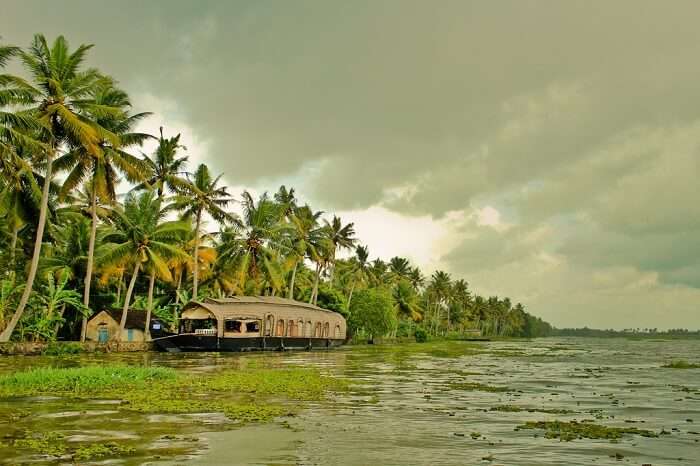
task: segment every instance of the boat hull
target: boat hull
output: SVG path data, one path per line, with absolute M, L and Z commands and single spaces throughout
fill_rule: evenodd
M 344 344 L 345 340 L 339 339 L 288 337 L 261 337 L 239 338 L 221 338 L 216 336 L 185 334 L 179 334 L 152 340 L 158 350 L 171 352 L 192 351 L 234 352 L 257 351 L 311 350 L 316 349 L 328 349 Z

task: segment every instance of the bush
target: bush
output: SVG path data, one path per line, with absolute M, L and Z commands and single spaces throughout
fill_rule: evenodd
M 42 355 L 57 356 L 73 354 L 77 354 L 83 351 L 81 344 L 73 342 L 71 343 L 62 343 L 52 342 L 42 351 Z
M 421 343 L 427 342 L 428 340 L 428 334 L 426 330 L 422 327 L 417 327 L 415 330 L 414 334 L 416 342 Z

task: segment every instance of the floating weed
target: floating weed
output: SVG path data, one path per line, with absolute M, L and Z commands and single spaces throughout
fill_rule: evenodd
M 501 386 L 492 386 L 475 382 L 454 382 L 449 384 L 449 389 L 459 390 L 474 391 L 480 391 L 496 393 L 500 393 L 504 392 L 513 391 L 510 388 Z
M 98 443 L 79 446 L 73 453 L 73 457 L 75 460 L 82 461 L 100 458 L 115 456 L 121 457 L 127 455 L 135 453 L 136 449 L 131 446 L 123 445 L 113 442 L 107 443 Z
M 585 438 L 590 439 L 607 439 L 613 441 L 622 438 L 624 434 L 639 435 L 645 437 L 657 437 L 660 435 L 648 430 L 640 429 L 634 427 L 610 427 L 604 426 L 590 422 L 581 422 L 573 421 L 569 422 L 559 421 L 539 421 L 535 422 L 527 422 L 523 425 L 519 425 L 515 430 L 534 429 L 545 430 L 545 438 L 552 439 L 559 439 L 562 441 L 568 441 Z
M 323 399 L 329 391 L 345 391 L 349 386 L 346 380 L 324 375 L 312 368 L 286 368 L 282 369 L 250 368 L 223 371 L 213 374 L 192 376 L 179 373 L 172 369 L 125 366 L 91 366 L 91 367 L 56 369 L 34 369 L 0 377 L 0 397 L 49 395 L 69 397 L 76 399 L 100 399 L 122 400 L 118 409 L 146 413 L 187 414 L 192 413 L 222 413 L 238 423 L 267 422 L 276 417 L 295 414 L 292 409 L 283 405 L 280 399 L 299 401 L 314 401 Z
M 571 410 L 563 409 L 554 409 L 536 408 L 532 408 L 522 407 L 514 405 L 499 405 L 499 406 L 490 407 L 489 411 L 506 412 L 525 412 L 534 413 L 559 414 L 563 415 L 570 414 L 574 414 L 577 412 Z
M 661 366 L 662 368 L 681 369 L 700 369 L 700 364 L 696 363 L 692 363 L 685 360 L 679 360 L 673 361 L 668 363 Z

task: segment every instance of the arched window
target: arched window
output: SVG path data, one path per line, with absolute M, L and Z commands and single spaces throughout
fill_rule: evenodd
M 307 321 L 306 324 L 304 335 L 306 337 L 312 337 L 313 333 L 313 326 L 311 321 Z
M 341 329 L 339 324 L 335 326 L 334 334 L 334 338 L 339 339 L 337 338 L 341 338 Z
M 322 326 L 321 322 L 317 322 L 315 325 L 314 330 L 314 335 L 312 335 L 316 338 L 320 338 L 322 335 Z
M 287 335 L 293 337 L 297 336 L 297 331 L 295 323 L 295 321 L 290 319 L 288 322 Z
M 275 334 L 277 336 L 284 336 L 285 334 L 285 322 L 283 319 L 279 319 L 277 323 L 277 328 Z
M 274 323 L 274 316 L 270 314 L 268 314 L 265 321 L 264 331 L 264 335 L 267 336 L 271 336 L 273 335 Z
M 324 325 L 323 330 L 323 336 L 324 338 L 328 338 L 330 335 L 330 326 L 328 322 L 327 321 Z
M 301 319 L 299 319 L 297 323 L 297 335 L 295 336 L 302 337 L 304 336 L 304 321 Z

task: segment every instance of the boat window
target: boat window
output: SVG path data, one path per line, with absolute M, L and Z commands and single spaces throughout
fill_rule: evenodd
M 279 319 L 277 323 L 276 335 L 279 336 L 284 336 L 285 332 L 285 323 L 283 319 Z
M 334 337 L 337 338 L 341 338 L 341 332 L 340 325 L 336 325 L 335 328 Z
M 319 338 L 322 336 L 322 326 L 321 322 L 317 322 L 314 328 L 314 337 Z
M 198 330 L 209 329 L 216 329 L 216 319 L 182 319 L 180 325 L 180 333 L 194 333 Z
M 225 323 L 225 331 L 228 332 L 241 333 L 242 326 L 242 322 L 238 320 L 226 320 Z
M 249 333 L 259 333 L 260 329 L 259 321 L 255 321 L 251 322 L 247 322 L 246 325 L 246 332 Z
M 309 337 L 311 337 L 313 333 L 313 328 L 312 323 L 311 321 L 307 321 L 306 325 L 305 332 L 304 336 Z
M 265 328 L 265 336 L 272 336 L 273 332 L 274 324 L 274 316 L 272 315 L 267 315 L 266 319 Z
M 324 338 L 328 338 L 330 333 L 329 329 L 330 329 L 329 323 L 327 321 L 324 325 L 323 330 L 323 336 Z
M 297 336 L 302 337 L 304 336 L 304 321 L 301 319 L 299 319 L 297 323 Z

